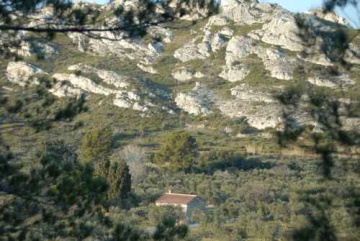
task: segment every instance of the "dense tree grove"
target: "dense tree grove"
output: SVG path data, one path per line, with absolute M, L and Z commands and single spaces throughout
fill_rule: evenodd
M 82 165 L 78 162 L 77 157 L 73 150 L 61 142 L 52 143 L 46 144 L 43 151 L 39 153 L 37 161 L 39 166 L 26 173 L 20 170 L 18 166 L 8 162 L 11 160 L 4 160 L 4 166 L 8 168 L 2 172 L 6 175 L 1 181 L 1 192 L 4 194 L 2 198 L 2 205 L 0 210 L 1 220 L 1 235 L 3 240 L 43 240 L 58 237 L 67 237 L 71 238 L 80 237 L 86 238 L 96 227 L 95 223 L 99 222 L 98 215 L 99 206 L 103 199 L 103 195 L 106 190 L 106 183 L 98 178 L 94 178 L 92 168 Z

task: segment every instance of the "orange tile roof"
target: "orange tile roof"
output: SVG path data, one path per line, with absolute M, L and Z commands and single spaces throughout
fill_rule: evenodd
M 184 194 L 170 193 L 166 193 L 166 194 L 159 198 L 156 202 L 158 204 L 170 204 L 185 205 L 192 201 L 195 197 L 196 199 L 196 195 Z

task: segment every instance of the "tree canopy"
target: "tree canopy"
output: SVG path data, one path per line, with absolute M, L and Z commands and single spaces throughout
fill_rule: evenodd
M 194 163 L 195 159 L 198 154 L 196 139 L 186 132 L 181 131 L 179 132 L 175 132 L 171 133 L 166 136 L 166 140 L 163 144 L 159 152 L 155 153 L 155 162 L 163 165 L 173 171 L 182 171 L 189 172 Z
M 103 161 L 109 161 L 109 159 L 111 148 L 111 143 L 112 133 L 109 128 L 94 127 L 87 131 L 82 139 L 81 152 L 81 159 L 83 163 L 88 163 L 96 165 Z

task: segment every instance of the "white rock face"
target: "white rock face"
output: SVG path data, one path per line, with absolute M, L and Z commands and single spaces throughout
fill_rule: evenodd
M 220 14 L 235 22 L 236 24 L 243 25 L 250 25 L 256 23 L 263 23 L 270 20 L 274 12 L 278 11 L 278 8 L 269 4 L 264 3 L 260 4 L 256 1 L 252 1 L 252 3 L 246 2 L 240 2 L 229 0 L 224 3 L 221 3 L 222 10 Z
M 119 97 L 118 94 L 114 100 L 113 99 L 113 103 L 116 107 L 117 106 L 121 108 L 130 108 L 131 106 L 131 102 L 127 100 L 126 101 L 126 97 L 120 95 Z
M 152 93 L 147 90 L 147 93 L 143 93 L 143 97 L 138 92 L 126 90 L 130 87 L 126 85 L 126 88 L 114 89 L 116 88 L 111 89 L 95 83 L 91 80 L 87 78 L 82 76 L 78 76 L 74 74 L 62 74 L 58 73 L 53 75 L 53 79 L 54 78 L 59 81 L 57 85 L 53 88 L 52 93 L 60 97 L 69 96 L 78 96 L 83 93 L 90 93 L 108 96 L 112 94 L 114 95 L 113 102 L 114 105 L 123 108 L 131 108 L 138 111 L 144 112 L 148 112 L 152 108 L 156 107 L 156 105 L 149 101 L 142 101 L 142 97 L 151 98 L 149 99 L 158 97 L 158 93 Z M 70 69 L 76 69 L 78 66 L 70 66 Z M 105 76 L 108 76 L 109 72 L 108 74 L 104 69 Z M 141 101 L 144 104 L 140 104 Z M 92 72 L 91 68 L 89 67 Z
M 211 107 L 214 100 L 214 97 L 211 91 L 197 83 L 196 82 L 196 86 L 190 91 L 184 93 L 180 93 L 176 96 L 175 101 L 177 106 L 187 112 L 191 114 L 198 115 L 207 115 L 211 113 Z
M 147 112 L 149 109 L 147 106 L 141 105 L 137 102 L 135 104 L 134 102 L 133 109 L 135 110 L 143 112 Z
M 177 58 L 183 62 L 186 62 L 191 60 L 200 59 L 205 59 L 210 56 L 211 47 L 209 44 L 205 43 L 196 44 L 194 43 L 190 43 L 185 45 L 181 48 L 175 51 L 174 56 L 176 58 Z
M 172 73 L 172 76 L 177 80 L 181 82 L 183 82 L 190 81 L 194 76 L 194 71 L 191 70 L 187 68 L 180 68 L 182 69 L 174 70 L 176 71 Z
M 317 8 L 310 10 L 309 14 L 311 14 L 321 19 L 323 19 L 332 22 L 341 24 L 347 26 L 349 26 L 349 22 L 344 18 L 340 17 L 340 16 L 333 12 L 324 13 L 324 11 L 320 8 Z
M 206 43 L 210 45 L 211 49 L 212 52 L 216 52 L 227 45 L 227 41 L 225 38 L 227 32 L 223 31 L 225 32 L 225 34 L 221 34 L 220 32 L 213 34 L 209 31 L 207 31 L 209 30 L 205 31 L 205 35 L 203 39 L 203 43 Z
M 38 85 L 39 81 L 33 77 L 39 74 L 47 74 L 40 69 L 32 65 L 28 64 L 24 62 L 10 62 L 7 69 L 8 80 L 21 86 L 26 86 L 27 84 L 34 85 Z M 52 86 L 49 90 L 49 92 L 58 97 L 78 97 L 84 93 L 81 89 L 72 87 L 67 83 L 63 82 L 58 82 Z M 31 83 L 28 81 L 32 80 Z
M 203 78 L 207 76 L 201 72 L 197 71 L 194 75 L 195 78 Z
M 225 16 L 219 15 L 215 15 L 210 17 L 207 25 L 210 26 L 223 26 L 227 25 L 229 21 L 228 20 Z
M 57 49 L 49 44 L 38 42 L 34 43 L 30 43 L 25 41 L 22 41 L 19 48 L 12 48 L 10 51 L 24 57 L 28 57 L 34 55 L 40 56 L 46 59 L 48 59 L 58 52 Z
M 358 131 L 360 126 L 360 118 L 354 118 L 356 117 L 351 118 L 347 118 L 343 117 L 341 118 L 341 122 L 343 125 L 343 129 L 349 131 L 354 130 Z
M 282 121 L 282 114 L 281 107 L 277 104 L 273 103 L 267 104 L 253 104 L 250 102 L 240 101 L 236 101 L 232 100 L 221 103 L 219 107 L 220 111 L 225 115 L 234 118 L 242 117 L 246 117 L 248 122 L 252 127 L 262 130 L 268 128 L 276 128 L 281 125 Z
M 35 75 L 40 74 L 45 74 L 42 70 L 33 65 L 23 62 L 9 62 L 6 72 L 7 78 L 9 81 L 17 84 L 21 86 L 24 86 L 28 84 L 37 84 L 37 80 L 35 78 L 31 83 L 30 81 Z
M 78 76 L 74 74 L 62 74 L 58 73 L 53 75 L 53 79 L 54 78 L 59 81 L 68 81 L 75 87 L 83 90 L 87 92 L 103 95 L 107 96 L 108 95 L 116 93 L 116 90 L 111 89 L 98 85 L 91 80 L 82 76 Z
M 229 5 L 223 6 L 223 11 L 228 17 L 230 19 L 237 23 L 239 23 L 243 25 L 248 24 L 250 25 L 256 23 L 257 21 L 257 19 L 252 15 L 251 11 L 251 7 L 247 4 L 242 4 L 234 7 L 234 5 Z
M 166 43 L 168 43 L 172 42 L 174 37 L 173 32 L 169 29 L 164 28 L 157 26 L 152 26 L 154 27 L 150 27 L 148 31 L 151 36 L 159 38 Z
M 78 97 L 85 93 L 81 89 L 75 88 L 65 83 L 61 82 L 57 83 L 48 91 L 51 93 L 56 96 L 61 98 L 64 97 Z
M 268 128 L 281 128 L 282 120 L 282 112 L 281 105 L 274 99 L 273 95 L 270 90 L 262 90 L 258 88 L 249 87 L 249 86 L 245 84 L 241 84 L 231 89 L 231 95 L 236 98 L 229 100 L 222 100 L 218 102 L 219 109 L 221 113 L 228 117 L 235 118 L 246 117 L 247 121 L 249 125 L 260 130 Z
M 186 82 L 190 81 L 194 78 L 204 78 L 205 76 L 204 74 L 198 71 L 196 72 L 192 69 L 190 68 L 183 67 L 176 69 L 172 74 L 173 78 L 181 82 Z
M 150 65 L 146 65 L 139 63 L 137 65 L 138 69 L 139 68 L 145 72 L 151 73 L 152 74 L 156 74 L 158 73 L 156 69 L 152 66 Z
M 235 37 L 231 38 L 227 46 L 226 51 L 226 60 L 227 66 L 235 61 L 237 61 L 241 60 L 251 54 L 259 52 L 259 46 L 252 39 L 242 36 L 233 36 Z
M 89 38 L 83 34 L 75 33 L 69 33 L 68 35 L 78 46 L 79 51 L 84 52 L 93 53 L 97 55 L 104 56 L 111 54 L 115 55 L 122 60 L 131 59 L 145 59 L 143 58 L 151 59 L 157 56 L 159 51 L 160 45 L 152 45 L 150 48 L 144 44 L 140 42 L 133 41 L 128 38 L 124 38 L 123 34 L 116 35 L 115 33 L 109 32 L 100 32 L 100 39 Z
M 288 80 L 292 79 L 293 72 L 295 64 L 295 59 L 290 58 L 286 57 L 284 53 L 278 50 L 274 49 L 267 49 L 260 46 L 252 39 L 247 37 L 241 36 L 235 36 L 229 40 L 226 50 L 226 65 L 222 72 L 219 76 L 231 82 L 240 81 L 244 79 L 250 72 L 244 63 L 243 65 L 244 58 L 248 57 L 250 54 L 254 54 L 258 56 L 263 62 L 265 69 L 269 71 L 271 76 L 275 78 L 284 80 Z
M 129 86 L 128 79 L 127 77 L 118 75 L 118 74 L 112 71 L 102 70 L 97 70 L 97 75 L 106 83 L 110 85 L 112 85 L 119 88 L 125 88 Z
M 219 76 L 231 82 L 242 81 L 250 72 L 245 65 L 241 63 L 243 59 L 252 53 L 258 52 L 258 48 L 252 39 L 241 36 L 233 36 L 230 40 L 227 46 L 226 51 L 226 55 L 225 59 L 226 63 L 226 66 L 224 66 L 222 71 Z
M 97 69 L 85 64 L 76 64 L 78 65 L 73 65 L 68 67 L 68 70 L 75 71 L 80 71 L 86 73 L 94 73 L 106 83 L 110 85 L 112 85 L 119 88 L 125 88 L 129 86 L 128 79 L 127 77 L 119 75 L 116 73 L 112 71 Z
M 229 66 L 225 66 L 223 70 L 219 75 L 219 77 L 221 77 L 231 82 L 236 82 L 244 80 L 248 75 L 250 72 L 250 70 L 244 65 L 239 63 L 235 65 L 233 64 Z
M 346 61 L 352 64 L 360 64 L 360 46 L 355 42 L 359 43 L 359 37 L 357 37 L 349 44 L 349 48 L 345 53 L 345 61 Z
M 265 69 L 269 71 L 272 77 L 283 80 L 288 80 L 292 79 L 295 65 L 295 59 L 291 59 L 286 57 L 284 53 L 276 49 L 266 49 L 265 51 L 261 51 L 257 54 L 262 60 L 264 64 Z
M 307 58 L 303 58 L 303 57 L 298 55 L 298 58 L 305 60 L 305 61 L 313 63 L 318 65 L 327 66 L 333 66 L 333 64 L 329 58 L 324 54 L 318 54 L 318 53 L 305 57 Z
M 262 36 L 261 40 L 264 42 L 269 44 L 281 46 L 286 49 L 293 51 L 300 51 L 304 48 L 301 43 L 302 42 L 298 35 L 298 28 L 294 19 L 293 14 L 284 10 L 274 16 L 272 20 L 268 24 L 264 24 L 262 30 L 254 31 Z
M 340 75 L 342 76 L 328 78 L 320 76 L 310 77 L 306 80 L 310 83 L 317 86 L 332 88 L 337 88 L 349 86 L 353 85 L 356 83 L 346 74 Z

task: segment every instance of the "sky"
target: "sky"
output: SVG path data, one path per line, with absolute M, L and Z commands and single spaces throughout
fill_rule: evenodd
M 260 2 L 265 2 L 276 3 L 280 5 L 284 8 L 293 12 L 305 12 L 313 8 L 320 7 L 321 7 L 324 1 L 322 0 L 260 0 Z M 339 15 L 347 19 L 352 26 L 358 28 L 360 28 L 360 16 L 357 11 L 353 6 L 349 6 L 344 9 L 337 8 L 336 11 Z
M 322 6 L 323 0 L 260 0 L 260 2 L 265 2 L 276 3 L 280 5 L 286 9 L 291 11 L 294 12 L 305 12 L 313 8 L 320 7 Z M 344 10 L 340 9 L 337 9 L 336 12 L 341 16 L 347 18 L 350 23 L 353 27 L 360 28 L 360 14 L 359 16 L 357 12 L 353 7 L 349 7 Z M 107 3 L 109 1 L 107 0 L 87 0 L 85 1 L 91 2 L 95 2 L 101 4 Z
M 322 6 L 322 0 L 260 0 L 260 2 L 267 2 L 276 3 L 280 5 L 286 9 L 291 11 L 294 12 L 305 12 L 313 8 Z

